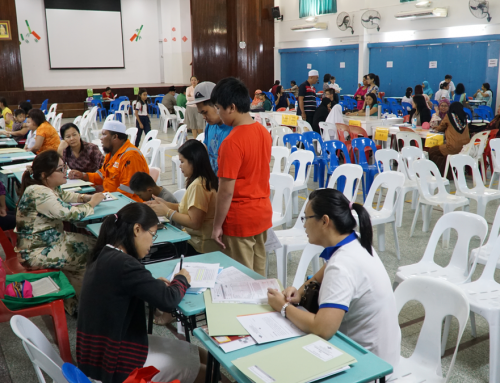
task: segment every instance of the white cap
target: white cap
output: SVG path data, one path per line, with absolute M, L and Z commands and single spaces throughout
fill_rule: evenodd
M 308 72 L 308 76 L 311 77 L 315 76 L 319 76 L 319 72 L 316 70 L 311 70 Z
M 113 132 L 126 134 L 126 126 L 121 122 L 116 120 L 112 120 L 110 121 L 106 121 L 103 125 L 102 130 L 112 131 Z
M 211 94 L 216 85 L 215 83 L 206 81 L 208 82 L 203 82 L 197 85 L 194 90 L 195 95 L 195 99 L 193 101 L 189 101 L 186 105 L 191 105 L 206 101 L 211 99 Z

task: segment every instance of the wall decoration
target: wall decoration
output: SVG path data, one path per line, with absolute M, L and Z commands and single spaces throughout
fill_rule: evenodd
M 130 41 L 133 42 L 134 40 L 137 41 L 142 39 L 142 36 L 141 38 L 140 34 L 142 30 L 143 26 L 142 24 L 141 27 L 138 29 L 136 29 L 136 33 L 130 38 Z
M 175 26 L 174 28 L 173 26 L 172 31 L 175 32 L 176 30 Z
M 167 42 L 167 38 L 164 38 L 164 42 Z
M 37 43 L 41 38 L 34 30 L 32 31 L 30 26 L 28 20 L 25 20 L 28 32 L 24 36 L 21 32 L 20 35 L 21 38 L 20 43 L 24 42 L 29 44 L 30 40 L 29 38 L 32 36 L 34 37 L 34 41 Z
M 185 36 L 182 37 L 183 42 L 185 42 L 189 39 Z
M 175 36 L 174 38 L 173 36 L 172 41 L 174 41 L 175 43 L 176 39 Z
M 0 40 L 12 40 L 11 29 L 9 20 L 0 20 Z
M 430 61 L 429 64 L 429 68 L 431 69 L 435 69 L 439 66 L 438 65 L 437 61 Z

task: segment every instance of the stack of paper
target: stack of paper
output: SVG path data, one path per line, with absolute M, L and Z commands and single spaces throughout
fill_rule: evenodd
M 261 383 L 308 383 L 336 374 L 350 368 L 349 365 L 356 363 L 356 359 L 318 336 L 311 334 L 250 355 L 233 361 L 232 362 L 241 372 L 254 382 Z
M 282 340 L 305 335 L 305 333 L 296 327 L 289 319 L 285 318 L 279 312 L 272 312 L 268 313 L 263 313 L 240 316 L 236 317 L 242 325 L 256 341 L 259 344 Z
M 235 303 L 258 304 L 265 304 L 268 302 L 268 298 L 267 294 L 268 288 L 276 289 L 282 291 L 276 279 L 267 279 L 265 280 L 248 280 L 240 282 L 232 282 L 217 284 L 212 290 L 212 295 L 213 303 Z
M 85 186 L 93 185 L 93 183 L 86 181 L 85 181 L 78 179 L 68 179 L 66 183 L 60 186 L 62 190 L 63 189 L 69 189 Z
M 256 344 L 255 340 L 249 335 L 244 336 L 224 336 L 210 337 L 212 341 L 226 353 L 234 351 L 251 346 Z M 202 330 L 209 336 L 208 326 L 201 326 Z
M 2 170 L 0 172 L 4 174 L 9 174 L 22 171 L 25 171 L 27 166 L 29 165 L 30 167 L 32 164 L 32 162 L 27 162 L 29 163 L 24 163 L 16 164 L 12 165 L 2 166 Z
M 46 277 L 33 282 L 31 282 L 32 287 L 32 291 L 33 297 L 36 297 L 45 295 L 60 291 L 60 287 L 55 283 L 51 277 Z
M 188 262 L 183 262 L 183 268 L 187 270 L 191 277 L 191 283 L 190 281 L 191 288 L 213 288 L 215 284 L 219 271 L 219 263 L 213 264 L 202 263 Z M 173 275 L 177 274 L 180 270 L 180 261 L 176 266 L 174 270 Z

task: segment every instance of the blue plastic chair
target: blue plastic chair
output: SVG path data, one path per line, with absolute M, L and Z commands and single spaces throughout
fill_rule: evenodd
M 461 97 L 461 95 L 455 94 L 453 98 L 453 102 L 459 102 Z
M 410 108 L 409 110 L 413 109 L 413 106 L 409 103 L 402 102 L 401 107 L 402 105 L 402 107 L 407 113 L 408 115 L 408 109 L 406 108 Z
M 113 100 L 115 101 L 111 101 L 110 104 L 108 115 L 110 114 L 114 114 L 119 109 L 119 105 L 121 101 L 117 100 Z M 115 119 L 122 121 L 121 120 L 121 115 L 119 118 L 119 114 L 117 115 L 115 115 Z
M 62 373 L 63 375 L 69 383 L 91 383 L 91 382 L 85 374 L 75 366 L 73 364 L 69 363 L 64 363 L 61 369 L 62 369 Z
M 363 193 L 363 200 L 364 202 L 373 182 L 375 175 L 378 174 L 378 169 L 376 164 L 369 164 L 367 157 L 366 158 L 365 148 L 370 148 L 373 153 L 373 157 L 375 157 L 375 153 L 377 149 L 375 143 L 371 139 L 367 138 L 356 138 L 351 141 L 352 149 L 355 161 L 359 165 L 363 168 L 364 173 L 362 181 Z
M 45 100 L 44 100 L 40 108 L 44 113 L 45 114 L 47 114 L 48 110 L 48 102 L 49 100 L 47 99 Z
M 468 115 L 468 117 L 472 122 L 473 118 L 471 110 L 467 108 L 464 108 L 464 112 Z
M 481 105 L 477 107 L 476 110 L 478 109 L 486 111 L 488 114 L 488 119 L 491 121 L 495 116 L 492 108 L 485 105 Z M 464 109 L 466 109 L 465 107 Z
M 387 102 L 390 106 L 394 105 L 398 105 L 398 106 L 400 105 L 398 101 L 399 100 L 397 100 L 393 98 L 386 98 Z
M 404 116 L 408 115 L 408 111 L 400 105 L 398 104 L 390 104 L 392 113 L 396 115 L 397 117 L 399 114 L 400 111 L 403 117 Z
M 388 105 L 384 104 L 380 104 L 382 108 L 380 109 L 382 109 L 382 113 L 392 113 L 392 110 Z
M 275 111 L 276 109 L 275 101 L 274 96 L 271 92 L 263 92 L 265 91 L 261 92 L 267 96 L 267 97 L 271 102 L 272 106 L 272 110 Z
M 340 141 L 336 140 L 333 140 L 324 142 L 324 149 L 328 155 L 329 162 L 328 163 L 326 185 L 327 187 L 331 176 L 335 170 L 340 164 L 337 154 L 338 150 L 342 152 L 344 159 L 344 163 L 351 163 L 349 153 L 346 145 Z M 345 187 L 345 177 L 341 176 L 337 181 L 337 190 L 343 192 Z
M 290 102 L 291 105 L 295 105 L 295 102 L 297 102 L 297 100 L 294 95 L 294 94 L 290 92 L 289 94 L 288 92 L 288 98 Z
M 431 101 L 434 106 L 438 106 L 439 108 L 439 102 L 436 100 L 435 99 L 431 100 Z
M 483 120 L 490 120 L 488 111 L 484 109 L 482 109 L 476 108 L 474 111 L 477 116 Z M 465 108 L 464 109 L 465 111 Z
M 283 142 L 286 147 L 288 143 L 289 145 L 290 143 L 291 151 L 292 153 L 296 151 L 298 149 L 297 146 L 299 143 L 303 143 L 304 141 L 302 134 L 298 133 L 291 133 L 283 136 Z
M 157 96 L 151 104 L 148 104 L 148 109 L 150 114 L 156 114 L 158 119 L 160 116 L 160 110 L 158 106 L 158 103 L 161 103 L 163 98 L 159 96 L 158 98 Z
M 314 155 L 314 159 L 313 163 L 314 169 L 314 177 L 313 175 L 314 182 L 319 182 L 319 187 L 322 188 L 324 187 L 325 175 L 325 170 L 328 162 L 328 158 L 326 153 L 324 149 L 323 141 L 320 134 L 316 132 L 312 131 L 313 132 L 305 132 L 302 134 L 303 140 L 306 150 L 311 151 Z M 322 154 L 318 155 L 314 146 L 314 141 L 317 141 L 322 150 Z
M 97 100 L 93 100 L 91 103 L 91 106 L 98 106 L 97 115 L 99 117 L 100 123 L 102 120 L 102 114 L 104 111 L 105 118 L 107 117 L 108 113 L 106 109 L 107 108 L 104 108 L 101 102 Z

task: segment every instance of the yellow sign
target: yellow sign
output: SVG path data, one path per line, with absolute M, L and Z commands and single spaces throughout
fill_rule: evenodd
M 375 133 L 374 139 L 377 140 L 382 141 L 386 141 L 388 140 L 389 130 L 388 128 L 376 128 Z
M 425 147 L 429 147 L 427 148 L 438 146 L 443 144 L 444 142 L 444 136 L 439 134 L 435 134 L 433 135 L 428 135 L 426 138 Z
M 359 120 L 349 120 L 349 125 L 352 126 L 362 127 L 361 121 Z
M 287 114 L 282 114 L 282 121 L 281 125 L 293 126 L 297 126 L 298 117 L 297 115 Z

